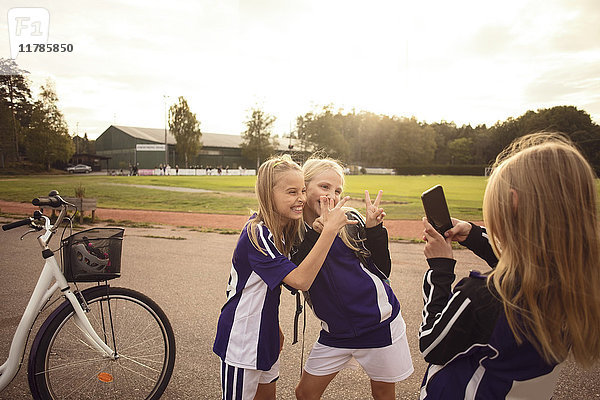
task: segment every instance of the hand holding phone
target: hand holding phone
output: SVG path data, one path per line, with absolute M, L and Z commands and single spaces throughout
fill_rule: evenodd
M 441 185 L 437 185 L 422 193 L 421 197 L 427 219 L 432 226 L 443 236 L 446 231 L 452 228 L 452 223 L 448 209 L 442 186 Z

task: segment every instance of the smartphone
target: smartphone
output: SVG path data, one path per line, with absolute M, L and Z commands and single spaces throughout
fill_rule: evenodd
M 452 223 L 446 201 L 442 186 L 441 185 L 437 185 L 422 193 L 421 197 L 427 219 L 432 226 L 443 236 L 446 231 L 452 228 Z

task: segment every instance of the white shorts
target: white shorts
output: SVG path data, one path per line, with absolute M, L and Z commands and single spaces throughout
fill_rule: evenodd
M 246 400 L 251 400 L 255 397 L 259 384 L 267 384 L 276 381 L 279 377 L 279 358 L 269 371 L 256 370 L 239 368 L 228 364 L 221 360 L 221 384 L 223 399 Z
M 406 335 L 405 324 L 400 313 L 390 324 L 392 332 L 392 345 L 380 348 L 354 349 L 329 347 L 316 341 L 303 369 L 311 375 L 322 376 L 338 372 L 345 368 L 357 369 L 360 364 L 372 381 L 393 383 L 401 381 L 409 377 L 414 370 Z

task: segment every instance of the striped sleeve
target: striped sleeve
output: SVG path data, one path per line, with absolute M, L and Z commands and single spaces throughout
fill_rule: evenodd
M 366 245 L 371 253 L 371 257 L 378 268 L 388 279 L 391 273 L 391 260 L 388 243 L 388 235 L 387 230 L 382 223 L 371 228 L 366 228 L 366 237 L 367 235 Z
M 364 246 L 370 253 L 370 260 L 374 263 L 375 267 L 383 274 L 382 280 L 389 278 L 391 271 L 391 259 L 389 250 L 387 230 L 382 223 L 370 228 L 366 228 L 364 219 L 362 215 L 354 210 L 352 210 L 347 213 L 349 219 L 357 220 L 359 223 L 354 231 L 360 244 Z
M 292 270 L 297 266 L 294 264 L 278 250 L 273 241 L 273 237 L 270 231 L 262 224 L 257 224 L 258 234 L 258 240 L 262 249 L 266 254 L 251 246 L 248 252 L 248 261 L 251 269 L 259 275 L 262 280 L 266 283 L 271 290 L 275 289 Z
M 487 289 L 484 279 L 472 277 L 463 279 L 452 292 L 451 285 L 455 277 L 454 271 L 455 260 L 440 258 L 427 259 L 430 267 L 425 275 L 423 285 L 423 295 L 424 299 L 423 318 L 419 332 L 419 345 L 421 353 L 427 362 L 439 365 L 443 365 L 476 343 L 487 343 L 492 332 L 500 309 Z
M 468 248 L 485 261 L 490 267 L 495 268 L 498 263 L 498 259 L 494 253 L 485 227 L 481 227 L 471 223 L 472 228 L 467 238 L 462 242 L 460 244 Z

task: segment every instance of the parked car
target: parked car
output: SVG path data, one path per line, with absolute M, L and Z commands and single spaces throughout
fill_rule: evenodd
M 74 166 L 66 168 L 66 171 L 70 173 L 89 173 L 93 170 L 92 169 L 90 166 L 83 164 L 79 164 Z

